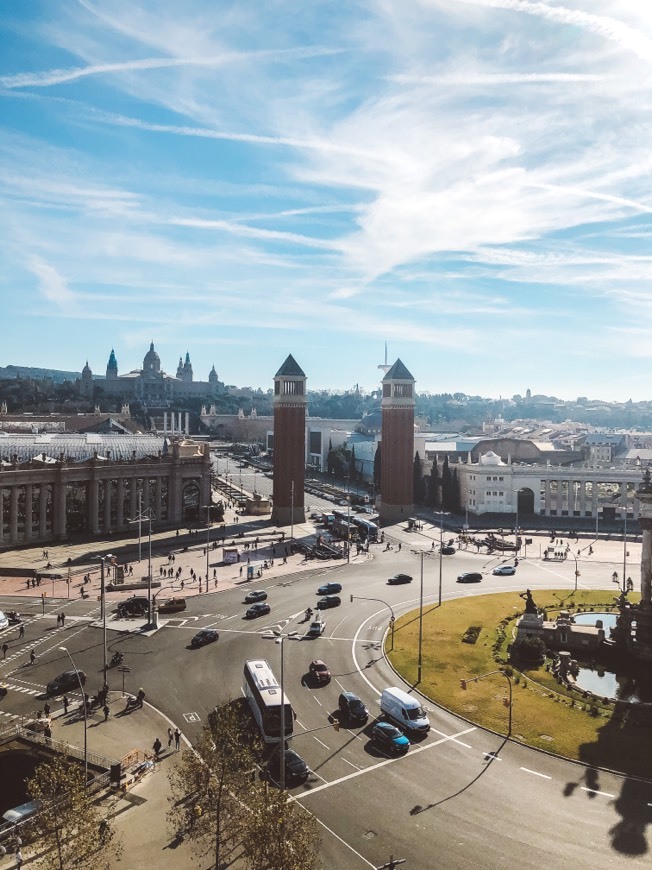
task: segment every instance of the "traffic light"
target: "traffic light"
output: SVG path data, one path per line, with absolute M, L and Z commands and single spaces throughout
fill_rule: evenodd
M 467 688 L 467 681 L 463 679 L 460 680 L 460 685 L 461 689 L 466 690 Z

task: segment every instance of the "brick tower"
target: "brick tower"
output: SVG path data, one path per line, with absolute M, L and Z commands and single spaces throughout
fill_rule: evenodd
M 414 379 L 401 360 L 397 359 L 385 375 L 382 382 L 383 391 L 381 404 L 382 418 L 381 443 L 381 486 L 380 519 L 393 522 L 408 518 L 413 512 L 414 415 Z
M 305 522 L 304 499 L 306 395 L 306 376 L 290 354 L 274 377 L 274 454 L 273 477 L 273 500 L 272 521 L 280 525 Z

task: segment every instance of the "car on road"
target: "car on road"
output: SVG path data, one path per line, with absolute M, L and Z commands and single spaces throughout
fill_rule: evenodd
M 322 635 L 325 629 L 326 622 L 320 619 L 316 619 L 318 620 L 312 621 L 308 629 L 307 634 L 310 637 L 317 637 Z
M 319 609 L 326 609 L 338 606 L 341 604 L 341 598 L 336 595 L 327 595 L 317 601 L 316 607 Z
M 373 727 L 371 733 L 371 738 L 377 743 L 385 749 L 391 752 L 396 753 L 406 752 L 409 748 L 410 742 L 400 729 L 388 722 L 381 721 L 376 723 Z
M 268 595 L 267 591 L 263 590 L 252 590 L 248 592 L 244 599 L 244 603 L 250 603 L 262 601 L 266 600 Z
M 482 574 L 478 572 L 465 572 L 457 577 L 457 583 L 474 583 L 482 581 Z
M 117 609 L 118 616 L 124 615 L 127 616 L 137 616 L 146 614 L 148 611 L 148 598 L 145 596 L 133 596 L 119 603 Z
M 219 632 L 214 629 L 200 629 L 192 638 L 190 642 L 191 647 L 198 647 L 217 641 L 219 637 Z
M 342 588 L 341 584 L 336 582 L 329 582 L 324 584 L 317 589 L 317 594 L 323 596 L 341 592 Z
M 9 627 L 9 620 L 7 616 L 6 616 L 4 612 L 0 611 L 0 630 L 3 630 Z
M 361 512 L 362 512 L 369 515 L 373 514 L 375 512 L 374 509 L 369 506 L 366 506 L 362 507 Z
M 515 566 L 509 565 L 502 565 L 496 567 L 492 570 L 492 574 L 500 576 L 508 576 L 515 575 L 516 571 Z
M 368 711 L 366 707 L 359 697 L 351 692 L 344 692 L 339 695 L 338 706 L 342 719 L 350 724 L 365 724 L 368 718 Z
M 331 678 L 331 672 L 327 665 L 321 660 L 313 660 L 309 666 L 309 673 L 315 682 L 320 685 L 324 685 L 330 682 Z
M 87 678 L 85 672 L 81 671 L 70 670 L 61 673 L 47 684 L 47 693 L 52 695 L 74 690 L 79 688 L 79 684 L 84 685 Z
M 347 506 L 348 504 L 348 500 L 346 499 L 339 499 L 335 501 L 335 505 L 336 504 L 340 506 Z
M 185 598 L 175 597 L 166 600 L 166 601 L 159 605 L 158 609 L 160 613 L 173 613 L 185 610 L 187 606 Z
M 387 579 L 387 583 L 390 585 L 396 585 L 410 583 L 412 582 L 412 576 L 404 573 L 398 573 Z
M 286 782 L 304 781 L 309 777 L 310 770 L 307 764 L 296 751 L 287 748 L 284 752 L 285 776 Z M 281 753 L 278 749 L 271 757 L 268 763 L 267 770 L 274 780 L 278 782 L 280 775 Z
M 444 555 L 454 555 L 456 552 L 455 546 L 445 545 L 441 547 L 441 553 Z
M 246 618 L 256 618 L 263 615 L 267 614 L 271 612 L 271 608 L 269 604 L 260 602 L 261 603 L 256 603 L 247 609 L 246 614 Z

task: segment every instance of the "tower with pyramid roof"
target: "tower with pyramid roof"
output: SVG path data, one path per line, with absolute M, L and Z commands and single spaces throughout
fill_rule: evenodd
M 414 396 L 415 380 L 399 358 L 383 376 L 381 410 L 382 418 L 381 441 L 381 487 L 380 518 L 389 522 L 394 522 L 409 518 L 413 512 L 414 416 L 415 401 Z
M 271 520 L 279 525 L 305 522 L 304 491 L 305 459 L 306 393 L 306 375 L 290 354 L 275 375 L 273 404 L 274 414 L 273 512 Z

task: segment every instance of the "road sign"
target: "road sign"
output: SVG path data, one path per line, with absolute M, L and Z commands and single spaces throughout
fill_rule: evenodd
M 117 670 L 124 673 L 128 673 L 131 672 L 131 668 L 127 666 L 119 666 L 118 665 Z

